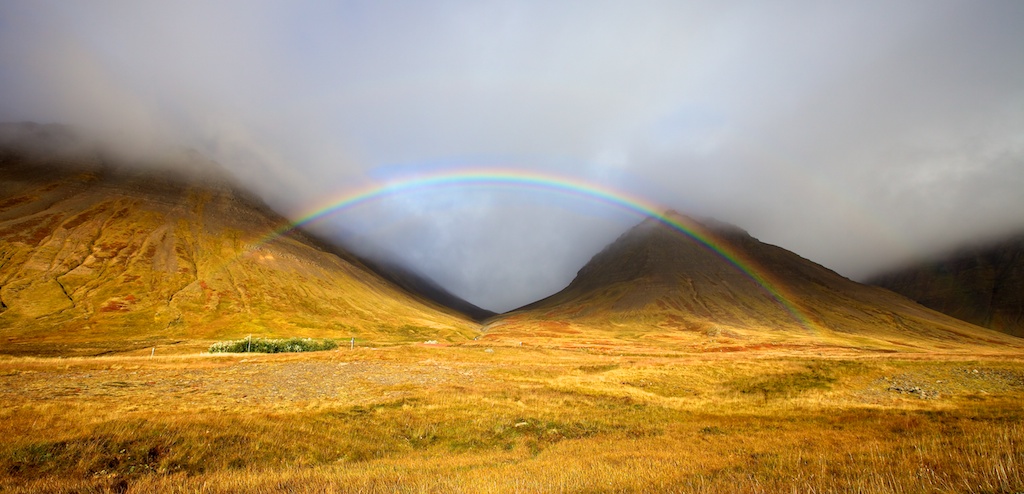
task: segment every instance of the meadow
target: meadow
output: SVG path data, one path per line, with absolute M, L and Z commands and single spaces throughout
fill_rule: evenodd
M 85 358 L 0 357 L 0 491 L 11 492 L 861 492 L 947 492 L 1012 493 L 1024 490 L 1024 356 L 1008 354 L 889 353 L 835 349 L 818 351 L 766 349 L 725 352 L 644 352 L 642 346 L 624 351 L 486 344 L 366 346 L 300 354 L 199 354 L 211 341 L 122 355 Z

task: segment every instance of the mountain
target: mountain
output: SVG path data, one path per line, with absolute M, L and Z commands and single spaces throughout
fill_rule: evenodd
M 869 280 L 868 283 L 889 289 L 936 310 L 965 321 L 1020 337 L 1024 337 L 1024 233 L 984 245 L 962 248 L 942 258 L 877 276 Z
M 592 258 L 565 289 L 549 297 L 506 314 L 488 323 L 483 341 L 549 338 L 568 338 L 611 347 L 641 341 L 648 345 L 685 346 L 736 346 L 779 345 L 859 347 L 883 350 L 930 348 L 938 349 L 977 344 L 1017 344 L 1013 339 L 940 314 L 886 290 L 859 284 L 782 248 L 762 243 L 737 227 L 710 220 L 701 222 L 671 211 L 664 216 L 670 222 L 680 224 L 729 254 L 718 253 L 660 219 L 650 218 L 635 226 Z
M 497 313 L 481 308 L 453 294 L 433 280 L 400 264 L 361 257 L 361 262 L 384 278 L 411 293 L 463 314 L 478 322 L 494 317 Z
M 95 147 L 76 145 L 66 128 L 22 124 L 1 129 L 7 138 L 0 153 L 0 353 L 91 354 L 151 346 L 183 340 L 219 340 L 246 336 L 351 338 L 376 343 L 439 340 L 459 341 L 476 336 L 478 326 L 457 312 L 409 292 L 377 275 L 357 258 L 327 246 L 298 230 L 279 237 L 270 234 L 288 222 L 251 196 L 235 189 L 216 165 L 188 151 L 163 160 L 179 168 L 206 171 L 199 182 L 180 173 L 138 166 L 124 167 Z

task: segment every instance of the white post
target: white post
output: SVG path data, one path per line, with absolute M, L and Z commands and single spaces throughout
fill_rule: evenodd
M 247 353 L 251 353 L 251 333 L 247 338 Z
M 155 354 L 155 347 L 153 347 L 151 353 L 151 359 Z
M 353 349 L 354 351 L 354 337 L 352 337 L 351 340 L 350 349 Z

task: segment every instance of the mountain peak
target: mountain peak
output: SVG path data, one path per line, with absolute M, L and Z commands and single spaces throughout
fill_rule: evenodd
M 619 287 L 636 294 L 614 301 L 611 305 L 614 311 L 638 309 L 661 298 L 674 298 L 679 291 L 677 286 L 697 280 L 711 280 L 752 292 L 759 290 L 752 280 L 723 259 L 711 246 L 741 245 L 748 236 L 741 228 L 714 220 L 698 221 L 689 216 L 670 210 L 659 216 L 650 216 L 623 234 L 597 254 L 579 270 L 576 277 L 565 290 L 548 298 L 527 306 L 523 309 L 540 307 L 567 300 L 615 290 Z M 774 301 L 768 300 L 768 305 L 774 306 Z M 770 312 L 773 307 L 766 307 L 765 311 Z
M 735 225 L 709 217 L 701 217 L 697 219 L 670 209 L 658 216 L 650 216 L 626 232 L 622 237 L 635 236 L 644 236 L 659 232 L 673 232 L 674 237 L 683 232 L 688 236 L 696 236 L 715 244 L 722 242 L 743 240 L 752 238 L 747 231 Z
M 945 345 L 950 341 L 971 342 L 1007 342 L 1005 338 L 929 310 L 886 291 L 855 283 L 817 264 L 778 247 L 762 243 L 734 225 L 710 219 L 699 220 L 668 210 L 663 216 L 646 218 L 594 256 L 563 291 L 503 316 L 503 324 L 494 327 L 494 337 L 527 338 L 550 321 L 559 321 L 563 335 L 584 334 L 590 339 L 613 341 L 621 338 L 671 342 L 688 341 L 699 346 L 720 335 L 754 345 L 770 342 L 791 341 L 809 345 L 835 344 L 860 346 L 867 340 L 878 348 L 892 349 L 905 343 L 913 347 L 923 344 Z

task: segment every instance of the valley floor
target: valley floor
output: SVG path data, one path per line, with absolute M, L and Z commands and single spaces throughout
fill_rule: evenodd
M 361 348 L 306 354 L 252 355 L 149 355 L 82 358 L 0 358 L 0 492 L 506 492 L 1020 492 L 1024 484 L 1024 355 L 974 355 L 780 352 L 768 349 L 740 352 L 618 355 L 584 349 L 410 345 L 375 349 Z

